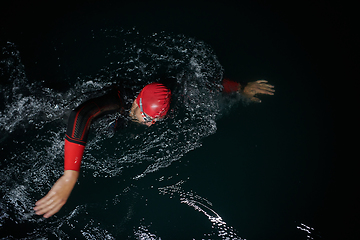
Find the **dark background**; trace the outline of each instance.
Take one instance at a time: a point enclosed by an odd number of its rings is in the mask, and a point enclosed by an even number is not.
[[[290,2],[274,1],[261,1],[232,3],[234,1],[167,1],[71,1],[21,1],[16,0],[1,3],[0,20],[0,41],[12,41],[17,45],[29,77],[41,75],[40,69],[45,67],[52,68],[55,60],[51,59],[42,65],[36,65],[34,59],[38,59],[38,53],[52,36],[70,31],[78,31],[83,24],[84,30],[91,26],[99,28],[120,25],[125,28],[135,27],[142,33],[165,31],[179,33],[200,39],[210,44],[214,49],[225,69],[225,75],[238,76],[236,64],[228,59],[234,59],[233,54],[239,54],[237,48],[242,48],[242,41],[225,43],[229,39],[241,39],[241,30],[236,28],[238,21],[246,21],[242,14],[245,9],[261,9],[253,12],[258,19],[259,29],[266,31],[266,18],[270,16],[281,25],[286,28],[303,53],[308,58],[310,68],[317,76],[318,82],[297,82],[299,89],[304,89],[304,96],[315,100],[319,98],[326,102],[331,120],[329,131],[333,131],[333,138],[328,147],[332,152],[329,162],[331,173],[325,192],[324,202],[315,215],[315,222],[324,239],[356,239],[359,213],[357,189],[359,185],[355,149],[356,135],[355,131],[356,97],[354,85],[358,77],[353,75],[356,71],[354,46],[358,41],[356,33],[354,7],[345,2],[313,1]],[[63,76],[44,73],[41,78],[48,79],[52,78],[54,85],[61,83]],[[248,60],[246,67],[250,69],[244,78],[256,77],[256,68],[251,72],[252,59]],[[254,36],[261,38],[262,34],[254,30]],[[272,42],[271,44],[286,44],[286,40],[282,42]],[[117,15],[115,22],[109,16]],[[150,20],[151,24],[142,24]],[[320,93],[312,89],[321,89]],[[202,22],[205,18],[206,24]]]

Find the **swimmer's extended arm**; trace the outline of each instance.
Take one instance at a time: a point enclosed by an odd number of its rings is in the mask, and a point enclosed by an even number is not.
[[[275,90],[273,85],[268,84],[268,81],[264,80],[259,80],[245,84],[241,84],[224,78],[223,82],[224,92],[229,93],[234,92],[238,92],[252,101],[261,103],[261,100],[258,98],[254,96],[257,94],[261,94],[274,95]]]
[[[58,212],[66,202],[71,192],[74,187],[79,175],[80,166],[91,122],[94,118],[100,115],[120,110],[121,106],[120,98],[117,92],[110,92],[110,93],[98,98],[92,99],[82,104],[72,112],[69,118],[67,131],[65,141],[64,172],[63,176],[59,178],[45,197],[36,202],[34,209],[37,215],[43,215],[47,218]]]
[[[40,200],[36,202],[34,209],[37,215],[44,215],[43,218],[48,218],[57,213],[66,202],[71,192],[74,187],[79,175],[79,171],[66,170],[61,178],[60,177],[50,190],[47,195]]]

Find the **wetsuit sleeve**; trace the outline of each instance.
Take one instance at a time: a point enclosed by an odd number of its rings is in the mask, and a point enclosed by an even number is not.
[[[226,93],[230,93],[235,92],[239,90],[239,87],[241,87],[240,83],[232,81],[228,79],[223,79],[222,83],[223,87],[223,91]]]
[[[64,170],[71,170],[80,171],[80,167],[91,123],[94,118],[107,114],[115,112],[120,110],[122,106],[119,93],[117,91],[113,91],[105,95],[97,98],[91,99],[85,102],[72,111],[69,118],[67,130],[65,138],[64,157]]]

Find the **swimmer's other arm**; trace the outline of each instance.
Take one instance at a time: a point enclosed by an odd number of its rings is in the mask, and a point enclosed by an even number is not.
[[[224,92],[229,93],[233,92],[237,92],[241,94],[252,101],[260,103],[262,101],[258,98],[254,96],[257,94],[261,94],[274,95],[275,90],[273,85],[269,84],[267,80],[258,80],[253,82],[249,82],[246,84],[241,84],[224,78],[223,82]]]

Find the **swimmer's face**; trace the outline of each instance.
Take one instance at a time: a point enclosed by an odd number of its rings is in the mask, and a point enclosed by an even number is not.
[[[144,118],[140,108],[136,102],[135,100],[132,105],[130,113],[130,117],[132,118],[132,121],[137,122],[144,125],[148,126],[148,127],[155,123],[155,122],[160,119],[156,119],[149,117],[151,116],[146,116],[146,121]]]

